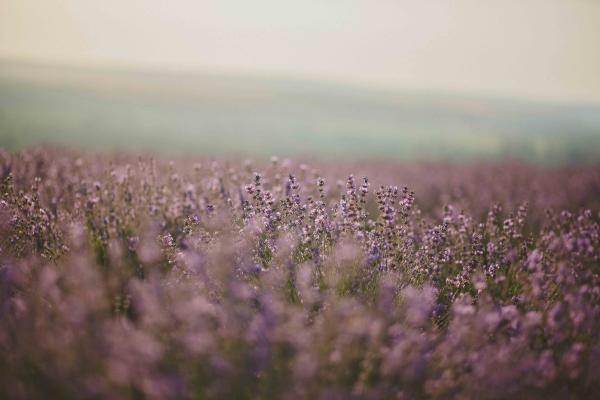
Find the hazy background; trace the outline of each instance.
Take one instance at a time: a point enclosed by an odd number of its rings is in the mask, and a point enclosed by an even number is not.
[[[14,148],[44,141],[103,149],[125,148],[209,153],[352,155],[405,159],[428,158],[466,159],[511,156],[540,161],[600,161],[600,2],[595,0],[377,0],[314,0],[294,1],[258,0],[182,1],[134,0],[1,0],[0,5],[0,146]]]

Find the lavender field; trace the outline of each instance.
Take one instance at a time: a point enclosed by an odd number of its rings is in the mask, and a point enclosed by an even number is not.
[[[0,399],[378,399],[599,398],[600,388],[600,167],[594,165],[544,167],[518,162],[461,164],[286,160],[254,161],[180,157],[172,160],[140,154],[104,154],[45,148],[31,148],[0,154]]]

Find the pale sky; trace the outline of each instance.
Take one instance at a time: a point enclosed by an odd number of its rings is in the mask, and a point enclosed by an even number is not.
[[[600,0],[217,0],[0,0],[0,58],[20,59],[65,64],[175,69],[248,74],[275,74],[281,77],[331,79],[338,81],[396,88],[454,91],[567,102],[588,102],[600,104]]]

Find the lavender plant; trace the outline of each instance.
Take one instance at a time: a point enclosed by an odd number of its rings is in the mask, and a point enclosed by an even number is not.
[[[510,162],[467,166],[313,162],[312,167],[274,158],[270,163],[230,160],[178,160],[174,162],[127,155],[105,155],[35,147],[14,153],[0,152],[0,398],[227,399],[599,398],[600,394],[600,169],[596,166],[544,168]]]

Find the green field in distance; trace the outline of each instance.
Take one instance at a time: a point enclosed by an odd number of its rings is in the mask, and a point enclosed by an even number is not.
[[[0,62],[0,147],[14,149],[36,144],[47,143],[99,150],[126,150],[209,155],[280,156],[306,155],[328,157],[380,158],[402,160],[442,160],[462,161],[508,157],[546,163],[600,162],[600,107],[581,105],[564,105],[462,95],[372,89],[325,82],[290,80],[276,78],[163,72],[69,68]]]

